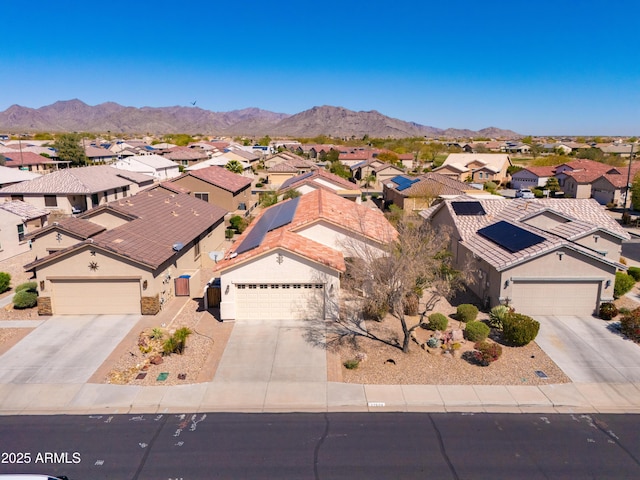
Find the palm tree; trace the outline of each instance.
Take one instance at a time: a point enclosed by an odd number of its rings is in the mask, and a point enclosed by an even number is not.
[[[230,160],[225,164],[225,168],[230,171],[237,174],[242,174],[243,170],[244,170],[242,164],[237,160]]]

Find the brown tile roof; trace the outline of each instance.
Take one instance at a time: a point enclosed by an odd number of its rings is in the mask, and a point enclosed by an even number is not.
[[[195,161],[207,159],[208,157],[206,153],[199,149],[186,147],[176,147],[169,149],[169,151],[163,155],[167,158],[174,161],[180,161],[184,160],[191,161]]]
[[[5,166],[12,168],[17,168],[24,165],[26,166],[33,165],[46,165],[63,163],[70,163],[68,162],[60,162],[32,152],[24,151],[21,153],[18,150],[14,153],[3,153],[3,155],[7,160]]]
[[[612,166],[607,164],[587,159],[576,159],[557,166],[556,170],[563,165],[568,166],[572,170],[596,171],[604,173],[612,168]]]
[[[271,167],[266,170],[270,173],[295,173],[302,169],[318,169],[317,165],[313,162],[301,158],[297,159],[286,160]]]
[[[181,244],[185,247],[214,225],[223,221],[226,210],[185,194],[175,194],[162,189],[154,189],[110,203],[105,207],[135,218],[129,222],[94,236],[89,240],[94,247],[112,252],[152,268],[156,269],[176,255],[175,245]],[[82,242],[74,246],[38,260],[24,267],[30,269],[77,248],[82,248],[86,243]],[[90,211],[84,215],[91,215]]]
[[[0,189],[0,193],[35,194],[90,194],[127,186],[133,183],[145,183],[154,180],[150,176],[133,172],[127,172],[113,168],[107,165],[76,168],[68,168],[56,171],[32,180],[8,186]]]
[[[468,183],[462,182],[447,176],[436,173],[430,172],[416,178],[420,179],[408,188],[398,192],[405,197],[420,196],[427,194],[430,196],[451,195],[460,195],[475,190],[480,191],[472,187]]]
[[[573,240],[599,230],[605,231],[624,240],[630,237],[623,228],[607,214],[604,208],[593,199],[536,199],[530,200],[520,199],[497,201],[459,198],[455,200],[447,200],[429,211],[430,217],[443,208],[447,208],[453,221],[461,242],[473,253],[486,261],[500,271],[561,247],[575,250],[609,264],[618,265],[589,249],[576,244]],[[505,249],[477,233],[479,229],[498,222],[505,221],[543,237],[545,241],[516,252],[511,252]],[[546,231],[527,224],[526,220],[547,211],[557,213],[571,221]],[[451,205],[452,201],[470,201],[479,202],[485,211],[486,215],[456,215]]]
[[[235,250],[231,249],[223,261],[217,264],[216,271],[224,270],[275,249],[282,248],[341,271],[345,271],[344,258],[342,252],[313,240],[302,233],[305,228],[322,221],[332,224],[339,229],[348,231],[353,235],[368,238],[379,244],[383,244],[394,239],[398,234],[380,211],[371,209],[342,198],[332,193],[321,190],[316,190],[297,198],[298,204],[291,222],[266,234],[259,246],[234,256]],[[266,209],[251,224],[234,245],[238,249],[268,209]]]
[[[289,189],[297,188],[303,185],[310,184],[317,188],[327,189],[334,192],[337,191],[326,184],[328,183],[344,190],[359,190],[357,185],[349,181],[322,168],[303,174],[293,177],[285,181],[280,187],[279,192],[283,192]]]
[[[54,222],[40,229],[30,233],[29,237],[37,238],[52,230],[62,230],[83,239],[91,238],[101,232],[106,231],[105,227],[84,219],[73,217],[69,217],[57,222]]]
[[[208,167],[196,170],[192,170],[173,180],[174,183],[180,179],[189,176],[199,179],[233,193],[237,192],[251,185],[252,181],[250,178],[231,172],[224,168],[217,166]]]

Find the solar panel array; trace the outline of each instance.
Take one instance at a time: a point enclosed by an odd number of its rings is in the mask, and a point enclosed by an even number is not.
[[[398,191],[402,191],[408,188],[415,183],[419,181],[418,177],[414,179],[399,175],[389,179],[397,185],[396,190]]]
[[[455,212],[459,216],[478,216],[485,215],[486,213],[480,202],[475,201],[462,202],[464,201],[455,201],[450,203]]]
[[[523,229],[506,221],[500,221],[478,230],[478,234],[482,236],[513,253],[523,250],[537,244],[545,241],[545,238]]]
[[[265,236],[268,232],[276,229],[288,224],[293,220],[299,201],[300,197],[297,197],[286,202],[276,205],[265,211],[255,225],[235,251],[238,255],[258,247],[262,242]]]

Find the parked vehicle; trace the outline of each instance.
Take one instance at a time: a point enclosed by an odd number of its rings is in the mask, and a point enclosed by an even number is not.
[[[535,198],[535,194],[529,189],[521,189],[516,192],[516,198],[530,199],[534,199]]]

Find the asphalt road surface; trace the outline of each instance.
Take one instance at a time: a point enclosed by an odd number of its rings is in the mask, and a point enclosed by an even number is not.
[[[44,473],[69,476],[70,480],[125,479],[385,479],[551,479],[640,479],[640,415],[480,414],[357,413],[311,414],[209,414],[52,416],[0,416],[0,473]]]

